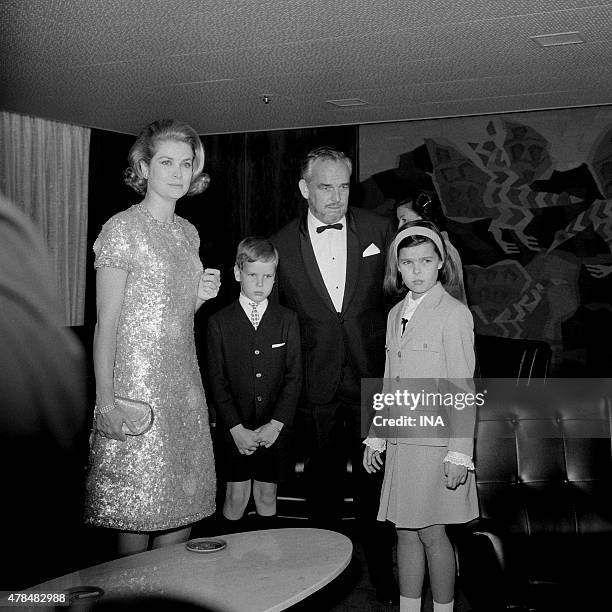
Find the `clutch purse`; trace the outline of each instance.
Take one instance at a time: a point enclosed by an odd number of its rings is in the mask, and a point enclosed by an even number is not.
[[[141,435],[147,432],[152,427],[154,416],[152,406],[148,403],[143,401],[131,399],[115,395],[114,399],[115,405],[121,409],[132,421],[137,431],[131,431],[124,422],[121,430],[125,435]]]

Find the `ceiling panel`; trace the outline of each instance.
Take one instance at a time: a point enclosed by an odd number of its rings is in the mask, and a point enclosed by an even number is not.
[[[497,112],[612,102],[608,77],[612,59],[612,3],[574,0],[436,0],[369,0],[312,0],[308,2],[289,0],[130,0],[4,0],[0,5],[0,109],[113,130],[135,132],[150,118],[163,113],[191,121],[200,133],[258,130],[367,121],[387,121],[476,112]],[[529,36],[579,30],[587,44],[541,49]],[[356,109],[337,109],[326,103],[329,98],[364,98],[370,105]],[[271,105],[260,103],[263,92],[272,95]]]

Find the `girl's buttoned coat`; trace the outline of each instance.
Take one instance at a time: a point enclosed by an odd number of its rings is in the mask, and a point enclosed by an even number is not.
[[[474,351],[473,318],[468,308],[446,292],[438,281],[421,300],[402,334],[402,316],[405,306],[405,300],[394,306],[388,315],[386,339],[385,392],[407,389],[416,393],[420,391],[448,393],[474,393],[472,378],[475,364]],[[475,407],[466,406],[460,410],[448,407],[446,411],[445,428],[430,429],[427,435],[418,435],[425,432],[425,428],[416,428],[404,437],[400,431],[407,432],[406,427],[398,430],[397,442],[402,443],[440,446],[448,446],[449,451],[456,451],[472,456]],[[408,416],[419,417],[419,409],[403,412]],[[440,435],[434,435],[439,430]]]

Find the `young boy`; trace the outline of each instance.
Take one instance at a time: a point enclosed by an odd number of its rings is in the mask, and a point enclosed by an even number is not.
[[[300,392],[302,377],[299,326],[296,313],[268,300],[273,287],[279,255],[272,244],[264,238],[247,237],[238,244],[234,273],[241,289],[239,299],[210,317],[208,327],[208,371],[213,400],[217,412],[221,451],[217,466],[227,483],[223,514],[226,519],[239,520],[243,515],[252,491],[257,513],[261,517],[273,517],[276,513],[277,483],[282,480],[290,469],[289,432]]]

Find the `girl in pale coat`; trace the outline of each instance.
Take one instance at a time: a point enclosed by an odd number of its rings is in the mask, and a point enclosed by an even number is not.
[[[371,473],[382,467],[381,453],[386,449],[385,472],[378,517],[380,521],[389,520],[395,524],[398,536],[398,563],[401,612],[419,612],[425,568],[427,562],[434,603],[434,612],[451,612],[453,608],[455,573],[455,556],[445,528],[447,524],[465,523],[479,516],[472,462],[474,419],[474,407],[464,407],[459,411],[453,405],[449,411],[445,427],[433,434],[420,432],[413,438],[415,427],[404,435],[397,427],[394,431],[395,438],[367,437],[363,460],[365,470]],[[446,292],[440,281],[448,282],[448,260],[443,238],[433,223],[422,220],[402,225],[388,251],[385,289],[394,293],[408,290],[405,298],[390,311],[387,321],[385,387],[402,385],[417,391],[433,379],[459,391],[470,391],[474,368],[473,321],[469,309]],[[407,413],[418,419],[418,411]]]

